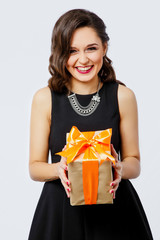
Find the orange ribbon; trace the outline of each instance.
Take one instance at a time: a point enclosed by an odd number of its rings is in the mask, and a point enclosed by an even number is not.
[[[99,163],[99,159],[101,165],[105,160],[109,160],[115,164],[115,160],[113,156],[106,151],[110,151],[110,144],[112,132],[112,129],[107,129],[95,135],[95,131],[85,132],[80,132],[77,127],[73,126],[71,130],[67,139],[67,142],[66,149],[61,152],[55,153],[64,157],[67,157],[67,164],[68,164],[76,160],[81,153],[84,153],[83,160],[82,165],[83,163],[83,184],[85,204],[96,204],[98,189],[98,179]]]
[[[106,151],[110,151],[110,142],[112,133],[112,129],[107,129],[94,136],[95,132],[96,131],[84,132],[80,132],[77,127],[73,126],[69,134],[67,141],[66,149],[61,152],[55,153],[62,156],[67,157],[67,165],[71,162],[75,161],[75,159],[79,154],[84,153],[83,160],[99,160],[100,157],[101,163],[108,158],[111,161],[115,164],[115,160],[113,156],[106,152]],[[99,156],[96,156],[98,152]]]

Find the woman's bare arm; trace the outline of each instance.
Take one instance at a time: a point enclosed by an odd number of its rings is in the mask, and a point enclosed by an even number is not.
[[[130,179],[138,177],[140,173],[140,155],[139,150],[138,129],[138,117],[137,104],[135,96],[133,92],[133,91],[126,87],[121,85],[119,85],[118,92],[118,97],[120,116],[120,125],[121,145],[121,149],[122,171],[122,178],[125,179]]]
[[[50,164],[48,163],[49,145],[50,123],[51,125],[51,93],[49,88],[45,87],[36,92],[33,98],[32,105],[31,115],[30,128],[30,150],[29,165],[29,169],[30,177],[35,181],[49,181],[54,180],[59,178],[58,176],[58,172],[57,168],[59,163]]]

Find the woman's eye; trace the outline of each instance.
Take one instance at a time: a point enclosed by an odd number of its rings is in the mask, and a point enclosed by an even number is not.
[[[92,51],[98,49],[95,47],[92,47],[88,48],[88,50]]]
[[[88,50],[86,51],[93,51],[98,49],[95,47],[90,47],[86,49]],[[78,51],[77,50],[73,49],[70,49],[70,54],[74,54]]]
[[[75,53],[77,51],[72,49],[70,50],[70,54]]]

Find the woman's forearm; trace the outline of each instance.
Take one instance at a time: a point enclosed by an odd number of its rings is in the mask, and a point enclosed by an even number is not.
[[[60,162],[51,164],[43,162],[35,162],[31,164],[30,163],[29,168],[30,176],[32,180],[37,181],[43,182],[55,180],[59,178],[58,173],[58,167],[59,163]],[[122,164],[122,178],[125,179],[132,179],[138,177],[140,173],[140,161],[136,158],[132,157],[128,157],[128,158],[123,159]]]
[[[55,180],[59,178],[58,173],[58,168],[59,162],[57,163],[53,163],[51,164],[43,162],[35,162],[29,165],[29,170],[30,176],[32,180],[37,181],[43,182]]]
[[[130,179],[137,178],[140,174],[140,160],[134,157],[128,157],[122,160],[124,161],[120,162],[122,163],[122,178],[125,179]]]

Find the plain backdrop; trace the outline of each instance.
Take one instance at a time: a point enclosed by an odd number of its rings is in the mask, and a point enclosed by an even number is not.
[[[159,102],[160,104],[160,76],[159,71],[160,47],[160,40],[159,27],[160,17],[159,10],[160,8],[159,1],[136,0],[132,1],[126,0],[106,0],[102,1],[84,0],[79,1],[29,0],[25,1],[21,0],[7,0],[0,3],[0,115],[0,158],[1,162],[0,179],[0,239],[7,240],[14,239],[19,240],[23,240],[27,239],[35,209],[44,183],[32,181],[29,175],[28,167],[29,155],[29,131],[31,104],[34,93],[39,89],[46,86],[50,75],[48,71],[48,65],[49,61],[52,29],[56,21],[62,14],[68,10],[76,8],[84,8],[92,11],[99,15],[104,21],[107,27],[107,32],[110,38],[108,56],[112,59],[117,78],[123,82],[134,91],[137,99],[139,115],[139,131],[141,158],[141,174],[139,178],[132,180],[141,200],[150,224],[153,234],[155,240],[160,240],[160,231],[159,227],[160,211],[159,205],[160,199],[159,189],[160,149],[159,143],[160,125]],[[115,229],[119,221],[115,221]]]

